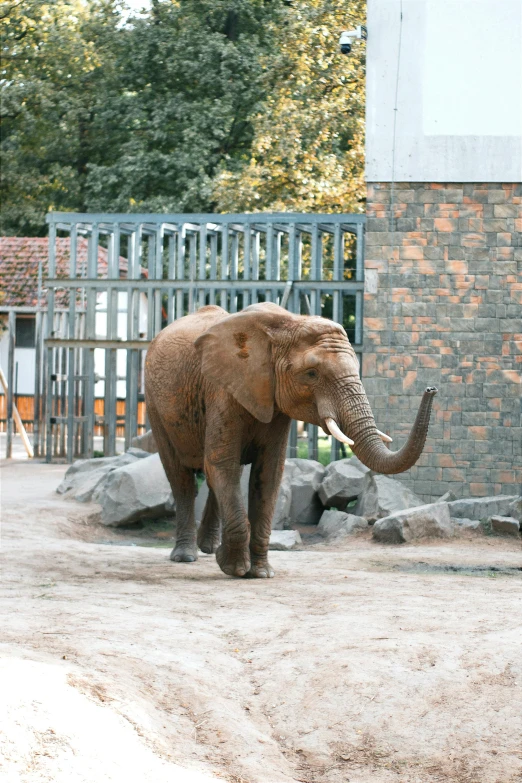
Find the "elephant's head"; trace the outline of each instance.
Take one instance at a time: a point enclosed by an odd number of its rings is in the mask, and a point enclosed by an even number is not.
[[[360,460],[372,470],[386,474],[400,473],[414,465],[421,453],[425,443],[435,388],[426,389],[414,424],[406,444],[397,452],[390,452],[383,442],[386,437],[378,430],[360,378],[358,360],[344,330],[339,324],[320,317],[294,315],[271,302],[251,306],[218,322],[195,341],[201,356],[203,375],[213,382],[223,386],[256,418],[267,423],[272,420],[276,408],[292,418],[321,426],[339,439],[349,443]]]

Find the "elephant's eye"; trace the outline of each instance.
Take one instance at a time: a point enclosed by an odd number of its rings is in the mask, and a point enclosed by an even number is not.
[[[317,378],[318,376],[317,370],[311,369],[306,372],[306,376],[311,379]]]

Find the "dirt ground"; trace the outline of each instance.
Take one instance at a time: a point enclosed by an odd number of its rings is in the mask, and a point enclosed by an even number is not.
[[[192,783],[222,779],[237,783],[514,783],[522,778],[522,550],[515,539],[479,538],[393,547],[374,544],[366,534],[338,547],[307,539],[300,551],[271,553],[276,579],[241,581],[222,575],[213,556],[203,555],[194,565],[169,562],[168,529],[151,538],[138,531],[115,532],[89,523],[87,507],[62,500],[53,493],[66,468],[24,461],[2,464],[3,519],[0,662],[0,777],[8,783],[138,781]]]

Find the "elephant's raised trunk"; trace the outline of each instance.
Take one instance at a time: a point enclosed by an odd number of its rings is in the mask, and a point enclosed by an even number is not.
[[[399,451],[392,452],[383,444],[364,390],[361,385],[359,390],[354,393],[352,389],[341,413],[340,422],[341,429],[354,440],[353,451],[360,460],[373,471],[384,474],[394,474],[404,472],[415,464],[423,450],[427,435],[433,399],[438,390],[434,387],[428,387],[425,391],[413,426],[407,441]]]

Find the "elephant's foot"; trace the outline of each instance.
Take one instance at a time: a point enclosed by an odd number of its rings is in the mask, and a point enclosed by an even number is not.
[[[241,549],[228,549],[221,543],[216,552],[216,560],[221,570],[227,575],[239,577],[244,577],[250,569],[250,553],[248,547]]]
[[[195,545],[177,544],[170,554],[170,560],[177,562],[192,562],[196,561],[198,557],[197,548]]]
[[[206,554],[212,554],[216,552],[220,543],[220,532],[219,528],[207,528],[201,525],[198,531],[197,542],[199,549]]]
[[[245,575],[246,578],[272,578],[275,576],[275,572],[269,563],[267,557],[256,559],[252,558],[251,566],[249,570]]]

